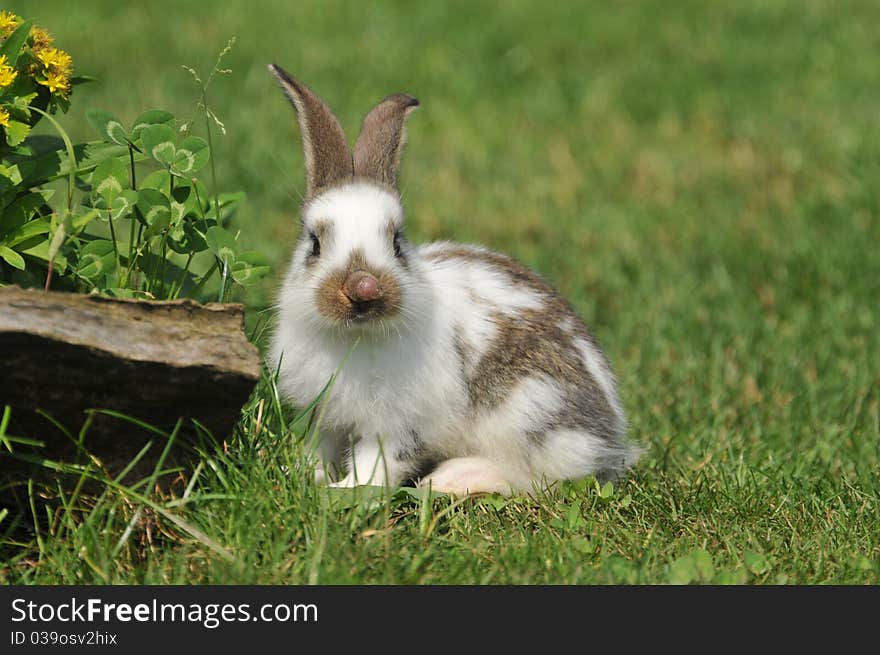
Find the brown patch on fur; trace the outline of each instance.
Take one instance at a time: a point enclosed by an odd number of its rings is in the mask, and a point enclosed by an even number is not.
[[[505,255],[491,251],[463,245],[454,244],[445,247],[435,252],[424,255],[426,259],[436,261],[456,259],[487,265],[508,275],[516,286],[523,286],[539,293],[558,299],[568,307],[570,313],[578,320],[570,306],[543,278],[517,261]]]
[[[462,336],[462,327],[457,323],[453,325],[453,347],[456,353],[462,371],[467,371],[472,364],[473,356],[472,350]]]
[[[316,292],[316,304],[319,313],[329,319],[341,322],[360,321],[391,317],[401,309],[402,291],[396,277],[390,271],[370,267],[361,251],[356,249],[350,255],[348,261],[344,267],[333,272],[323,279]],[[379,299],[365,303],[353,303],[345,293],[344,288],[349,276],[358,271],[364,271],[373,275],[378,281],[381,295]]]
[[[476,364],[466,382],[471,405],[476,409],[491,409],[501,405],[516,385],[526,378],[543,375],[560,385],[563,396],[563,406],[534,438],[539,441],[547,432],[557,429],[588,429],[597,436],[613,440],[621,433],[621,426],[602,389],[586,368],[575,340],[583,339],[596,346],[595,341],[570,304],[539,276],[515,260],[494,252],[453,245],[425,257],[437,261],[458,259],[487,265],[510,276],[513,286],[526,287],[540,295],[543,301],[543,309],[520,309],[514,314],[496,313],[491,317],[497,329],[497,337]],[[453,345],[466,371],[471,356],[462,340],[454,338]],[[572,326],[568,332],[559,326],[567,322]],[[486,302],[475,295],[474,302]]]
[[[360,134],[357,139],[353,150],[354,172],[356,176],[367,178],[397,190],[397,179],[405,138],[404,124],[407,117],[420,104],[416,98],[403,94],[396,94],[386,98],[370,111],[364,119]]]
[[[545,311],[528,309],[519,311],[517,315],[497,314],[493,317],[497,330],[497,336],[491,347],[480,359],[467,383],[471,403],[474,407],[493,408],[501,404],[517,384],[528,377],[545,376],[560,386],[564,403],[548,423],[532,436],[540,440],[548,431],[565,428],[576,429],[585,427],[598,436],[610,439],[619,434],[618,422],[608,400],[599,385],[586,368],[581,354],[574,343],[576,338],[592,339],[578,319],[568,312],[564,304],[550,300]],[[575,336],[562,330],[558,323],[566,318],[573,318],[579,326],[579,334]]]
[[[268,67],[278,81],[283,91],[296,110],[303,143],[306,173],[306,200],[313,198],[322,191],[353,177],[354,170],[352,157],[345,134],[338,120],[326,104],[310,89],[274,64]]]

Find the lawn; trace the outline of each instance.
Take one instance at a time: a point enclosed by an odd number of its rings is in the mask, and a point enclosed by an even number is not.
[[[269,282],[246,296],[251,327],[267,312],[297,231],[297,202],[303,187],[302,156],[294,117],[265,68],[273,60],[303,79],[328,101],[351,136],[372,104],[391,92],[411,92],[423,105],[410,119],[402,182],[411,238],[477,242],[510,253],[551,280],[585,318],[614,364],[634,440],[647,448],[640,465],[614,489],[573,483],[539,498],[430,499],[404,490],[353,495],[313,487],[302,465],[294,408],[278,408],[268,381],[260,386],[226,446],[206,453],[183,498],[154,497],[144,504],[115,489],[74,507],[49,499],[57,517],[52,533],[25,539],[7,532],[0,550],[0,583],[660,583],[664,582],[877,583],[880,579],[880,64],[880,3],[845,1],[640,2],[362,3],[216,1],[207,3],[42,0],[3,4],[49,28],[83,71],[100,81],[78,88],[63,123],[76,141],[93,138],[84,110],[102,107],[129,121],[145,109],[161,106],[182,117],[196,112],[196,89],[181,64],[208,70],[231,36],[238,39],[226,63],[233,72],[212,82],[209,102],[228,130],[216,146],[220,182],[249,194],[236,220],[246,246],[263,251],[275,265]],[[0,524],[0,537],[16,518],[10,514]]]

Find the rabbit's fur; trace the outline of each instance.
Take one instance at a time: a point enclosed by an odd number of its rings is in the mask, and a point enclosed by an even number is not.
[[[416,246],[403,237],[403,210],[396,184],[406,117],[419,103],[407,95],[390,96],[369,113],[352,152],[336,117],[311,90],[274,65],[270,68],[297,111],[305,153],[307,184],[300,237],[280,293],[278,322],[271,346],[270,364],[278,368],[278,388],[286,399],[302,407],[313,401],[336,374],[317,414],[318,480],[338,486],[362,484],[396,485],[408,480],[452,493],[531,491],[555,481],[589,476],[615,477],[636,461],[639,451],[625,440],[626,421],[609,363],[569,304],[538,276],[506,256],[478,247],[443,242]]]

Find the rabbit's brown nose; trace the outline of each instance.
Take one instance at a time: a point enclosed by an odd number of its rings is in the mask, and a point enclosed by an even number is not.
[[[371,274],[365,271],[356,271],[348,276],[343,288],[345,295],[352,301],[357,303],[373,301],[382,297],[382,293],[377,279]]]

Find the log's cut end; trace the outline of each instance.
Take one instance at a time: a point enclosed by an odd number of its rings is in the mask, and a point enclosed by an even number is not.
[[[200,304],[190,300],[162,301],[130,300],[7,287],[0,288],[0,406],[12,406],[13,427],[20,426],[27,434],[47,443],[47,457],[55,457],[50,447],[58,442],[48,421],[36,412],[40,410],[77,435],[89,409],[106,409],[125,414],[169,432],[180,418],[197,420],[218,438],[227,437],[260,376],[259,352],[245,336],[243,307],[238,304]],[[97,416],[88,430],[86,445],[94,455],[124,462],[131,459],[143,445],[132,423]]]

